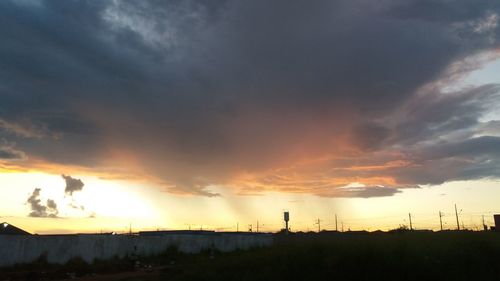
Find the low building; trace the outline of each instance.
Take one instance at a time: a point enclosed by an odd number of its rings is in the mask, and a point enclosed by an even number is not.
[[[207,230],[160,230],[158,231],[140,231],[139,234],[141,236],[152,236],[171,235],[209,235],[216,234],[216,232],[215,231]]]
[[[31,235],[30,233],[12,225],[6,222],[4,222],[0,224],[0,235]]]
[[[500,214],[496,214],[495,216],[494,214],[495,229],[496,231],[500,231]]]

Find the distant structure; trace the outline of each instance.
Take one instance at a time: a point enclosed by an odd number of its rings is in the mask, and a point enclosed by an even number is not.
[[[500,214],[496,214],[495,216],[494,214],[495,229],[496,231],[500,231]]]
[[[284,212],[285,229],[285,233],[287,233],[288,235],[289,229],[288,223],[289,221],[289,212],[287,211]]]
[[[4,223],[0,224],[0,235],[31,235],[30,233],[12,225],[6,222],[2,222]]]
[[[159,231],[139,231],[138,234],[140,236],[154,236],[173,235],[217,235],[216,231],[210,230],[161,230]]]

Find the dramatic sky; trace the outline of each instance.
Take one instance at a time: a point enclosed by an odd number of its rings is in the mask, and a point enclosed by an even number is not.
[[[189,225],[229,230],[238,222],[245,228],[259,220],[268,231],[281,228],[281,211],[290,210],[296,229],[314,228],[313,220],[320,217],[330,229],[334,212],[339,214],[350,228],[392,228],[404,223],[408,212],[413,212],[421,227],[436,227],[438,210],[443,210],[452,224],[453,203],[460,205],[465,224],[478,225],[478,216],[499,211],[500,174],[500,0],[301,0],[205,1],[201,0],[141,1],[76,1],[0,0],[0,199],[0,217],[34,232],[68,231],[123,230],[133,224],[140,228],[183,228]]]

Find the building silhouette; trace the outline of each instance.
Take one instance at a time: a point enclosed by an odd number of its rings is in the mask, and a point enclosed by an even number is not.
[[[6,222],[4,222],[0,224],[0,235],[31,235],[30,233],[17,227],[10,224]]]

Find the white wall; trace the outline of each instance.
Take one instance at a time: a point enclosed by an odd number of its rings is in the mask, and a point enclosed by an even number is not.
[[[95,259],[108,259],[116,256],[121,257],[134,254],[145,256],[158,254],[164,251],[170,246],[176,246],[182,253],[197,253],[205,249],[213,248],[220,251],[225,252],[256,247],[270,246],[273,242],[273,237],[269,234],[250,235],[233,233],[229,234],[217,233],[213,234],[168,234],[160,236],[99,235],[46,236],[0,235],[0,266],[8,266],[21,263],[28,263],[33,261],[45,254],[49,263],[64,263],[75,257],[79,257],[90,263]]]

